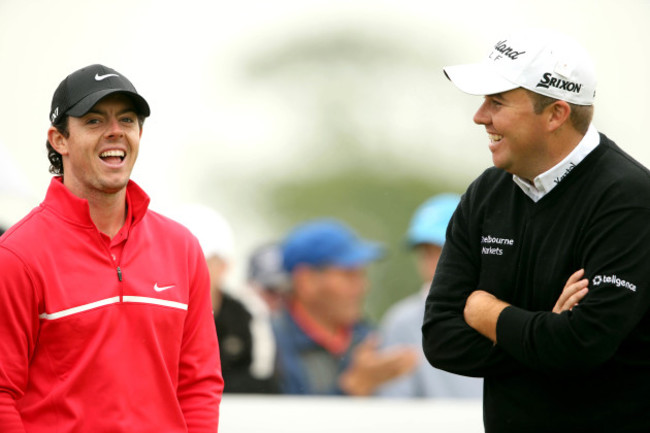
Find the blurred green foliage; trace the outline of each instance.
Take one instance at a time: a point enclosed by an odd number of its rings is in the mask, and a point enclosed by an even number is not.
[[[296,115],[298,135],[293,138],[295,151],[303,160],[284,175],[268,177],[263,194],[268,210],[266,219],[284,234],[295,225],[314,218],[333,217],[344,221],[365,238],[385,243],[388,253],[385,259],[369,267],[370,289],[367,299],[366,311],[371,319],[378,321],[388,307],[398,300],[419,290],[421,283],[413,256],[405,244],[405,233],[414,210],[429,197],[441,192],[461,192],[462,188],[432,173],[417,174],[409,167],[402,147],[405,139],[400,136],[398,102],[410,98],[415,101],[422,95],[404,92],[406,87],[424,90],[427,86],[435,56],[434,49],[424,55],[400,39],[383,34],[367,34],[353,29],[306,35],[282,43],[250,60],[246,73],[252,86],[262,86],[263,91],[276,95],[280,105]],[[427,146],[445,144],[432,142],[434,137],[418,136],[415,142]]]
[[[366,309],[371,319],[379,320],[387,308],[396,301],[418,290],[422,284],[416,270],[414,258],[405,243],[405,234],[412,214],[419,205],[431,196],[444,191],[458,192],[458,187],[417,177],[386,175],[380,172],[368,171],[361,168],[348,170],[326,176],[293,181],[289,179],[271,186],[268,198],[279,226],[283,226],[285,233],[293,226],[306,220],[327,216],[337,218],[349,224],[361,237],[382,242],[387,247],[387,255],[383,260],[369,267],[370,291],[367,298]]]

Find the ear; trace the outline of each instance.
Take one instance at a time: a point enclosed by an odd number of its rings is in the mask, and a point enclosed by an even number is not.
[[[548,113],[548,125],[551,132],[555,131],[567,122],[570,116],[571,111],[571,107],[567,102],[562,100],[558,100],[547,107]]]
[[[68,154],[67,140],[65,136],[52,125],[48,130],[48,140],[51,145],[59,154],[64,155]]]

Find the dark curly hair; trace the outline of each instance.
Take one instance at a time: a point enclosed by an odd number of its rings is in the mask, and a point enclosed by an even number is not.
[[[46,145],[48,156],[50,163],[49,172],[56,175],[63,175],[63,169],[62,156],[56,151],[47,139]],[[58,117],[53,125],[64,137],[69,138],[68,122],[69,116],[65,114]]]

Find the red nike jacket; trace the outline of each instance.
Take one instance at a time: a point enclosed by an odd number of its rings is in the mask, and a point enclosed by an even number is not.
[[[132,432],[170,433],[183,432],[217,432],[220,403],[223,387],[217,338],[211,312],[208,271],[198,241],[182,226],[148,209],[149,197],[132,180],[127,187],[128,214],[119,255],[112,254],[105,235],[100,233],[91,220],[87,201],[74,196],[55,176],[42,204],[0,237],[0,430],[5,433]]]

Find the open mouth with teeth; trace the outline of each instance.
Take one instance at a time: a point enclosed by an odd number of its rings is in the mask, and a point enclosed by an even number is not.
[[[126,155],[125,151],[121,150],[110,150],[103,152],[99,155],[102,160],[110,164],[117,164],[121,163],[124,159]]]
[[[503,137],[502,135],[494,134],[488,134],[490,141],[494,143],[500,141]]]

